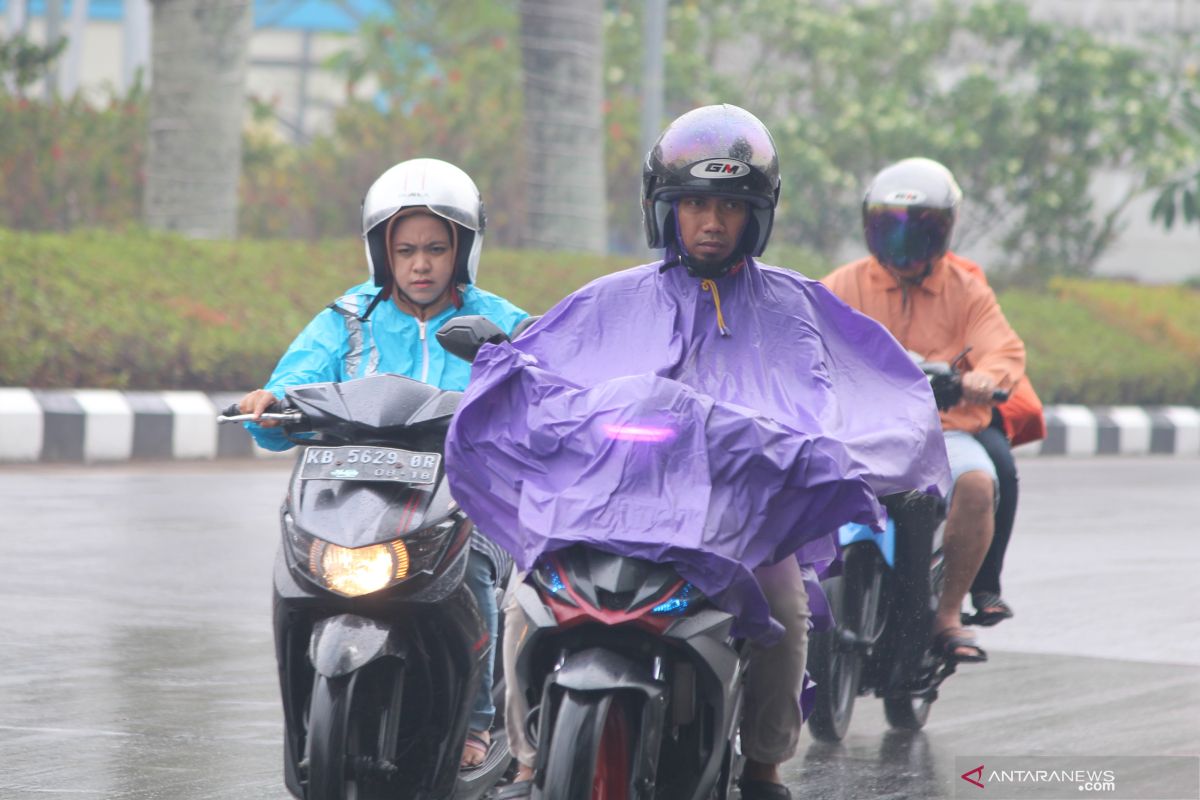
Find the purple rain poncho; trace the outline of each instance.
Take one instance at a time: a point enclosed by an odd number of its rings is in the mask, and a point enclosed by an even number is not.
[[[945,492],[950,478],[938,415],[926,377],[884,327],[844,305],[819,282],[747,259],[746,265],[732,275],[703,284],[680,268],[646,265],[603,277],[565,298],[515,342],[481,348],[446,444],[447,469],[456,499],[481,530],[513,555],[520,569],[528,570],[539,556],[577,543],[676,566],[681,576],[738,618],[738,633],[771,641],[780,630],[751,571],[796,554],[803,565],[827,562],[837,551],[832,533],[846,521],[880,525],[884,513],[876,497],[912,489]],[[819,591],[814,598],[814,617],[825,613]]]

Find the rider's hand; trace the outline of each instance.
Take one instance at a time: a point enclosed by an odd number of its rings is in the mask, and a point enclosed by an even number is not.
[[[261,415],[274,403],[279,399],[272,393],[265,389],[251,391],[240,400],[238,404],[239,411],[244,414],[253,414],[255,421],[265,428],[276,427],[280,424],[276,421],[270,420],[264,421],[260,419]]]
[[[988,376],[979,372],[967,372],[962,375],[963,400],[970,403],[989,405],[993,402],[993,393],[997,387],[995,382]]]

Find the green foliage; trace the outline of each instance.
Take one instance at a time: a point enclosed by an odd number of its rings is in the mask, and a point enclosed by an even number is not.
[[[1194,368],[1200,351],[1200,293],[1181,287],[1146,287],[1138,285],[1073,279],[1055,281],[1047,290],[1015,289],[1000,293],[999,299],[1012,326],[1021,333],[1028,351],[1028,374],[1045,403],[1122,404],[1177,404],[1200,405],[1200,373]]]
[[[128,224],[137,220],[142,210],[143,166],[147,119],[145,96],[138,89],[124,98],[113,97],[96,105],[80,95],[43,102],[0,92],[0,226],[32,230],[67,230],[77,225],[108,226]]]
[[[1172,229],[1178,217],[1185,225],[1200,224],[1200,92],[1192,92],[1185,96],[1180,115],[1187,129],[1195,159],[1194,163],[1161,186],[1151,211],[1151,219],[1159,222],[1167,231]],[[1193,76],[1200,73],[1200,64],[1190,64],[1187,68]]]
[[[697,78],[673,102],[689,106],[718,97],[747,107],[764,118],[775,136],[783,165],[784,193],[777,235],[833,255],[845,241],[859,239],[858,205],[865,184],[878,169],[902,157],[921,154],[945,162],[957,175],[967,198],[958,238],[959,248],[984,235],[997,239],[1009,257],[1007,265],[1017,279],[1036,283],[1050,274],[1086,274],[1120,229],[1121,215],[1133,197],[1166,177],[1195,154],[1180,130],[1176,112],[1186,89],[1197,87],[1196,77],[1168,70],[1175,50],[1160,44],[1142,49],[1105,44],[1085,31],[1035,21],[1023,3],[1006,0],[923,3],[907,0],[820,5],[780,0],[748,0],[734,5],[713,0],[691,0],[679,13],[694,20],[686,32]],[[737,87],[723,86],[708,60],[694,56],[729,46],[729,31],[738,31]],[[1098,172],[1116,169],[1139,177],[1126,192],[1099,203],[1090,188]]]
[[[64,50],[67,43],[66,38],[60,38],[53,44],[46,46],[36,44],[21,34],[0,41],[0,82],[10,82],[18,95],[22,95],[29,86],[46,76],[50,68]],[[0,83],[0,94],[4,93],[4,86]]]
[[[146,102],[139,85],[124,98],[113,96],[94,103],[78,94],[71,98],[42,101],[26,97],[28,86],[47,77],[49,69],[62,52],[68,40],[61,38],[51,46],[40,46],[19,35],[0,41],[0,226],[33,230],[65,230],[79,224],[114,225],[137,219],[141,209],[143,143],[146,136]]]
[[[515,4],[473,0],[445,0],[417,3],[395,0],[391,14],[366,20],[357,38],[357,47],[333,58],[329,65],[347,78],[348,95],[360,82],[378,89],[372,101],[350,99],[337,111],[333,132],[297,149],[256,132],[248,138],[244,161],[241,231],[254,235],[290,235],[311,238],[347,235],[359,229],[358,209],[367,187],[389,165],[417,156],[443,158],[463,168],[475,179],[487,203],[491,241],[516,242],[522,209],[520,65]]]
[[[349,287],[367,279],[360,239],[347,238],[309,243],[277,240],[227,242],[188,240],[178,236],[137,230],[122,234],[82,229],[63,235],[0,231],[0,301],[5,323],[0,329],[0,385],[153,389],[172,388],[245,390],[262,384],[291,340],[318,311]],[[542,312],[567,293],[598,276],[630,265],[627,260],[539,252],[501,251],[487,247],[479,284],[534,312]]]
[[[244,390],[261,385],[290,341],[319,310],[348,287],[366,279],[360,240],[347,238],[310,243],[279,240],[193,241],[162,233],[78,231],[65,235],[0,231],[0,307],[6,310],[0,332],[0,386]],[[1046,403],[1200,404],[1200,293],[1194,289],[1072,279],[1056,281],[1046,290],[1010,289],[999,294],[1006,315],[1025,340],[1033,382]],[[636,259],[487,248],[481,265],[480,284],[534,313],[542,313],[568,293],[601,275],[631,266]],[[830,264],[811,252],[776,243],[763,259],[817,278]]]

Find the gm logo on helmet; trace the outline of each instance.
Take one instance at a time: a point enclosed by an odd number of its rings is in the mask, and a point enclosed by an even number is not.
[[[899,205],[915,205],[920,203],[926,198],[925,194],[919,191],[911,189],[893,191],[884,198],[884,202]]]
[[[709,159],[694,164],[690,170],[690,174],[695,177],[714,179],[737,178],[750,173],[750,167],[746,163],[731,159]]]

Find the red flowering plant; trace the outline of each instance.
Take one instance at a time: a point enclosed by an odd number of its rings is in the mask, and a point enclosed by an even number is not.
[[[98,101],[79,93],[69,98],[36,99],[26,95],[27,88],[46,75],[48,67],[61,51],[64,39],[53,47],[41,48],[17,37],[0,43],[0,227],[37,230],[66,230],[79,226],[115,226],[137,221],[141,211],[143,151],[147,121],[145,96],[139,84],[125,96],[111,95]]]

